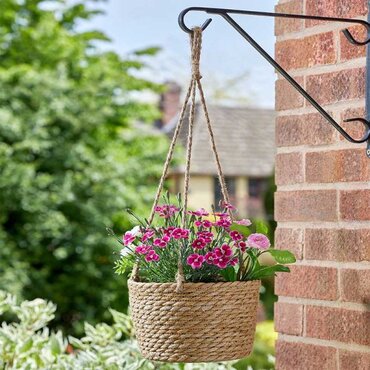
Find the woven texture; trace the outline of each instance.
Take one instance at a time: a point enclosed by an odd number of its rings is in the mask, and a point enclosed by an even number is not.
[[[242,358],[248,356],[252,350],[254,338],[258,305],[260,281],[246,281],[211,283],[185,283],[181,292],[176,292],[176,283],[141,283],[130,280],[128,284],[129,288],[130,305],[137,338],[142,355],[150,360],[170,362],[210,362],[223,361]]]

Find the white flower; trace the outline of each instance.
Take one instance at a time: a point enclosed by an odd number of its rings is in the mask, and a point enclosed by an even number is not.
[[[121,249],[120,254],[122,257],[125,257],[130,254],[130,250],[129,249],[125,247],[126,248]]]
[[[141,235],[140,226],[135,226],[133,229],[128,232],[129,233],[134,236]]]

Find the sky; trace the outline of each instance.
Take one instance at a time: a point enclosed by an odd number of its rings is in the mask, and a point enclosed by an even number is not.
[[[276,0],[253,1],[249,0],[215,0],[211,1],[199,0],[195,1],[181,0],[108,0],[100,5],[106,14],[94,18],[88,22],[88,27],[102,30],[114,41],[109,47],[124,55],[136,50],[152,46],[161,46],[161,52],[154,58],[149,60],[150,68],[144,72],[144,76],[159,82],[174,80],[184,87],[190,77],[189,36],[178,27],[177,18],[181,10],[190,6],[221,7],[250,10],[273,11]],[[213,21],[204,33],[201,66],[204,88],[211,99],[224,104],[274,107],[274,88],[275,74],[273,69],[240,35],[219,16],[213,16]],[[273,19],[247,16],[233,16],[235,20],[271,54],[273,54],[274,42]],[[189,13],[186,19],[188,26],[201,25],[208,16],[204,13]],[[107,48],[102,45],[98,47]]]

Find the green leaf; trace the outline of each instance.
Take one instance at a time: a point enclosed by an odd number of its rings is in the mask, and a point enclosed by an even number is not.
[[[236,279],[237,275],[235,270],[234,267],[230,266],[225,269],[221,270],[221,274],[224,278],[225,280],[229,282],[233,282],[237,280]]]
[[[58,341],[55,336],[56,335],[52,335],[51,338],[50,342],[51,346],[51,351],[53,355],[57,355],[61,353],[61,349]]]
[[[286,264],[295,263],[296,261],[294,254],[287,250],[282,250],[270,249],[266,251],[270,253],[270,255],[277,261],[275,262]]]
[[[240,225],[236,223],[234,223],[230,226],[230,230],[233,231],[237,231],[245,237],[248,237],[251,233],[250,229],[246,226],[244,225]]]
[[[290,269],[286,266],[278,264],[277,265],[271,266],[261,266],[261,268],[253,272],[251,276],[250,275],[250,279],[259,279],[275,275],[276,272],[290,272]]]
[[[23,345],[20,349],[20,353],[28,352],[32,347],[33,345],[33,339],[31,338],[29,338]]]
[[[268,236],[269,230],[267,224],[263,221],[260,220],[255,222],[256,226],[256,233],[264,234],[264,235]]]

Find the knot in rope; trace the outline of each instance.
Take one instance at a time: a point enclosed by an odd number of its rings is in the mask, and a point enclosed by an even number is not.
[[[192,78],[197,81],[199,81],[202,77],[200,73],[200,59],[202,44],[202,29],[199,27],[195,27],[191,35],[191,50],[192,72]]]

